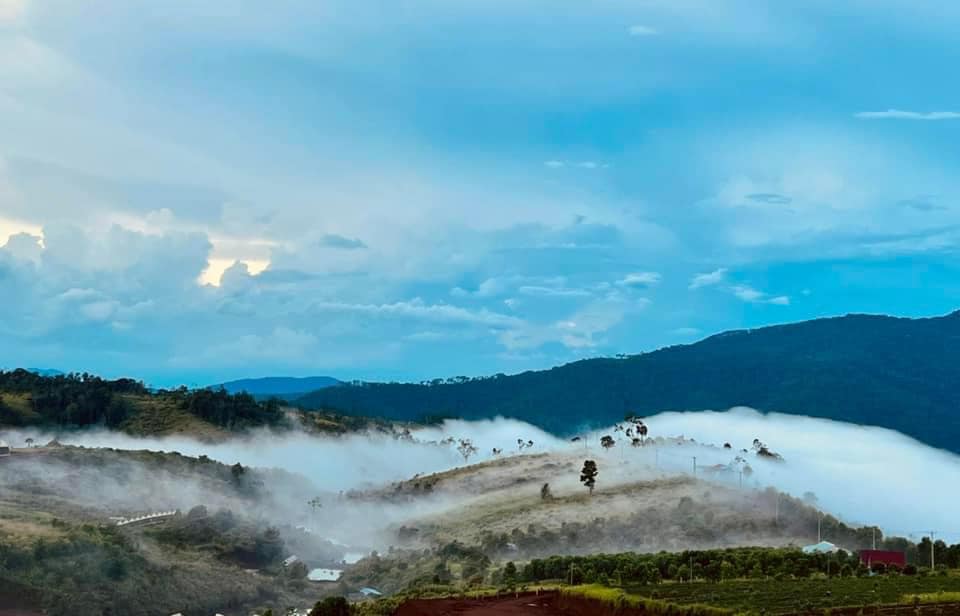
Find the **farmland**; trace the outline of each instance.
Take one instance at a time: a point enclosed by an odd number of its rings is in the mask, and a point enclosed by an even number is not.
[[[867,606],[908,602],[912,596],[919,594],[928,600],[937,593],[960,592],[960,576],[953,575],[921,576],[894,575],[872,577],[742,580],[734,580],[717,583],[702,582],[628,586],[624,590],[629,594],[682,605],[701,604],[737,611],[762,611],[778,614],[852,606]]]

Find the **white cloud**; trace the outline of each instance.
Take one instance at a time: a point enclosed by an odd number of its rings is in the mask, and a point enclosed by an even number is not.
[[[7,22],[15,22],[25,15],[27,7],[27,0],[0,0],[0,24]]]
[[[729,290],[738,298],[745,302],[752,303],[764,303],[783,306],[791,304],[788,296],[771,296],[764,292],[756,289],[749,285],[743,284],[730,286]]]
[[[894,119],[917,120],[931,121],[944,120],[953,120],[960,119],[960,112],[952,111],[940,111],[924,112],[890,109],[885,111],[868,111],[855,113],[855,117],[862,119]]]
[[[628,31],[631,36],[640,37],[645,37],[656,36],[660,34],[658,30],[649,26],[640,24],[636,24],[629,27]]]
[[[627,287],[648,287],[656,285],[660,283],[663,278],[659,272],[646,271],[644,272],[636,272],[627,274],[623,279],[617,281],[616,285]]]
[[[517,292],[522,295],[530,296],[549,297],[589,297],[593,294],[585,289],[528,285],[518,287]]]
[[[549,160],[544,162],[544,166],[554,169],[573,167],[590,170],[603,169],[607,169],[610,167],[609,163],[600,162],[592,160],[571,161],[563,160]]]
[[[728,270],[725,268],[719,268],[711,272],[698,274],[693,277],[689,285],[689,289],[693,290],[705,287],[713,286],[724,282]]]
[[[449,304],[428,304],[418,297],[411,300],[380,304],[353,304],[344,302],[326,301],[314,302],[310,304],[310,310],[319,313],[334,313],[351,314],[370,317],[405,318],[432,322],[454,324],[470,324],[481,325],[500,329],[520,326],[524,323],[518,318],[493,312],[487,309],[471,310]]]
[[[746,302],[759,302],[764,296],[765,294],[747,285],[735,285],[731,287],[731,292],[740,299]]]

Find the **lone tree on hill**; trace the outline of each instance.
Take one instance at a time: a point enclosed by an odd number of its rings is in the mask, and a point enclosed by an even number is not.
[[[242,479],[246,472],[245,467],[238,462],[231,467],[231,473],[235,481],[239,483]]]
[[[478,449],[469,439],[461,439],[457,448],[457,450],[464,459],[465,463],[468,462],[469,457],[477,453]]]
[[[640,421],[637,426],[637,432],[641,438],[641,443],[642,445],[644,440],[648,433],[648,429],[647,425]]]
[[[594,490],[598,473],[598,469],[594,460],[585,460],[583,467],[581,471],[580,480],[589,490],[591,497]]]
[[[550,487],[550,483],[544,483],[541,489],[540,493],[542,501],[548,501],[554,499]]]
[[[605,449],[609,449],[615,446],[615,441],[610,435],[606,435],[601,438],[600,445]]]

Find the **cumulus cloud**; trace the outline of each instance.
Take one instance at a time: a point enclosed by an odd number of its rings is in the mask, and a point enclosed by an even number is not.
[[[960,119],[960,112],[952,111],[939,111],[923,112],[891,109],[883,111],[865,111],[854,114],[856,118],[865,119],[893,119],[916,120],[930,121],[945,120],[953,120]]]
[[[26,233],[18,233],[10,236],[2,247],[6,251],[15,258],[22,260],[34,261],[35,262],[39,260],[43,250],[42,243],[42,237]]]

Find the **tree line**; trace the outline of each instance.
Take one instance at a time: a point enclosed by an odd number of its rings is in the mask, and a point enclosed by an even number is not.
[[[231,394],[222,389],[215,390],[205,389],[189,390],[184,387],[172,390],[151,391],[140,381],[129,379],[108,380],[86,373],[75,373],[52,376],[44,376],[22,369],[0,372],[0,392],[16,397],[20,403],[15,407],[13,402],[0,396],[0,425],[18,426],[56,427],[61,428],[99,426],[118,428],[139,412],[146,412],[152,408],[151,402],[171,402],[181,409],[194,416],[218,426],[232,429],[278,424],[284,417],[278,400],[272,399],[261,402],[246,393]]]
[[[688,582],[694,580],[717,582],[725,580],[752,578],[806,578],[817,574],[846,577],[867,575],[869,571],[856,555],[842,550],[834,554],[818,553],[807,553],[795,548],[775,548],[750,547],[699,551],[663,552],[652,554],[630,553],[581,556],[553,556],[543,559],[533,559],[519,570],[516,581],[533,583],[545,580],[563,580],[569,584],[596,583],[616,585],[635,584],[655,584],[664,581]],[[910,563],[899,573],[913,575],[926,572],[915,563]],[[894,572],[881,564],[877,564],[874,572]],[[938,569],[945,573],[946,563]]]

